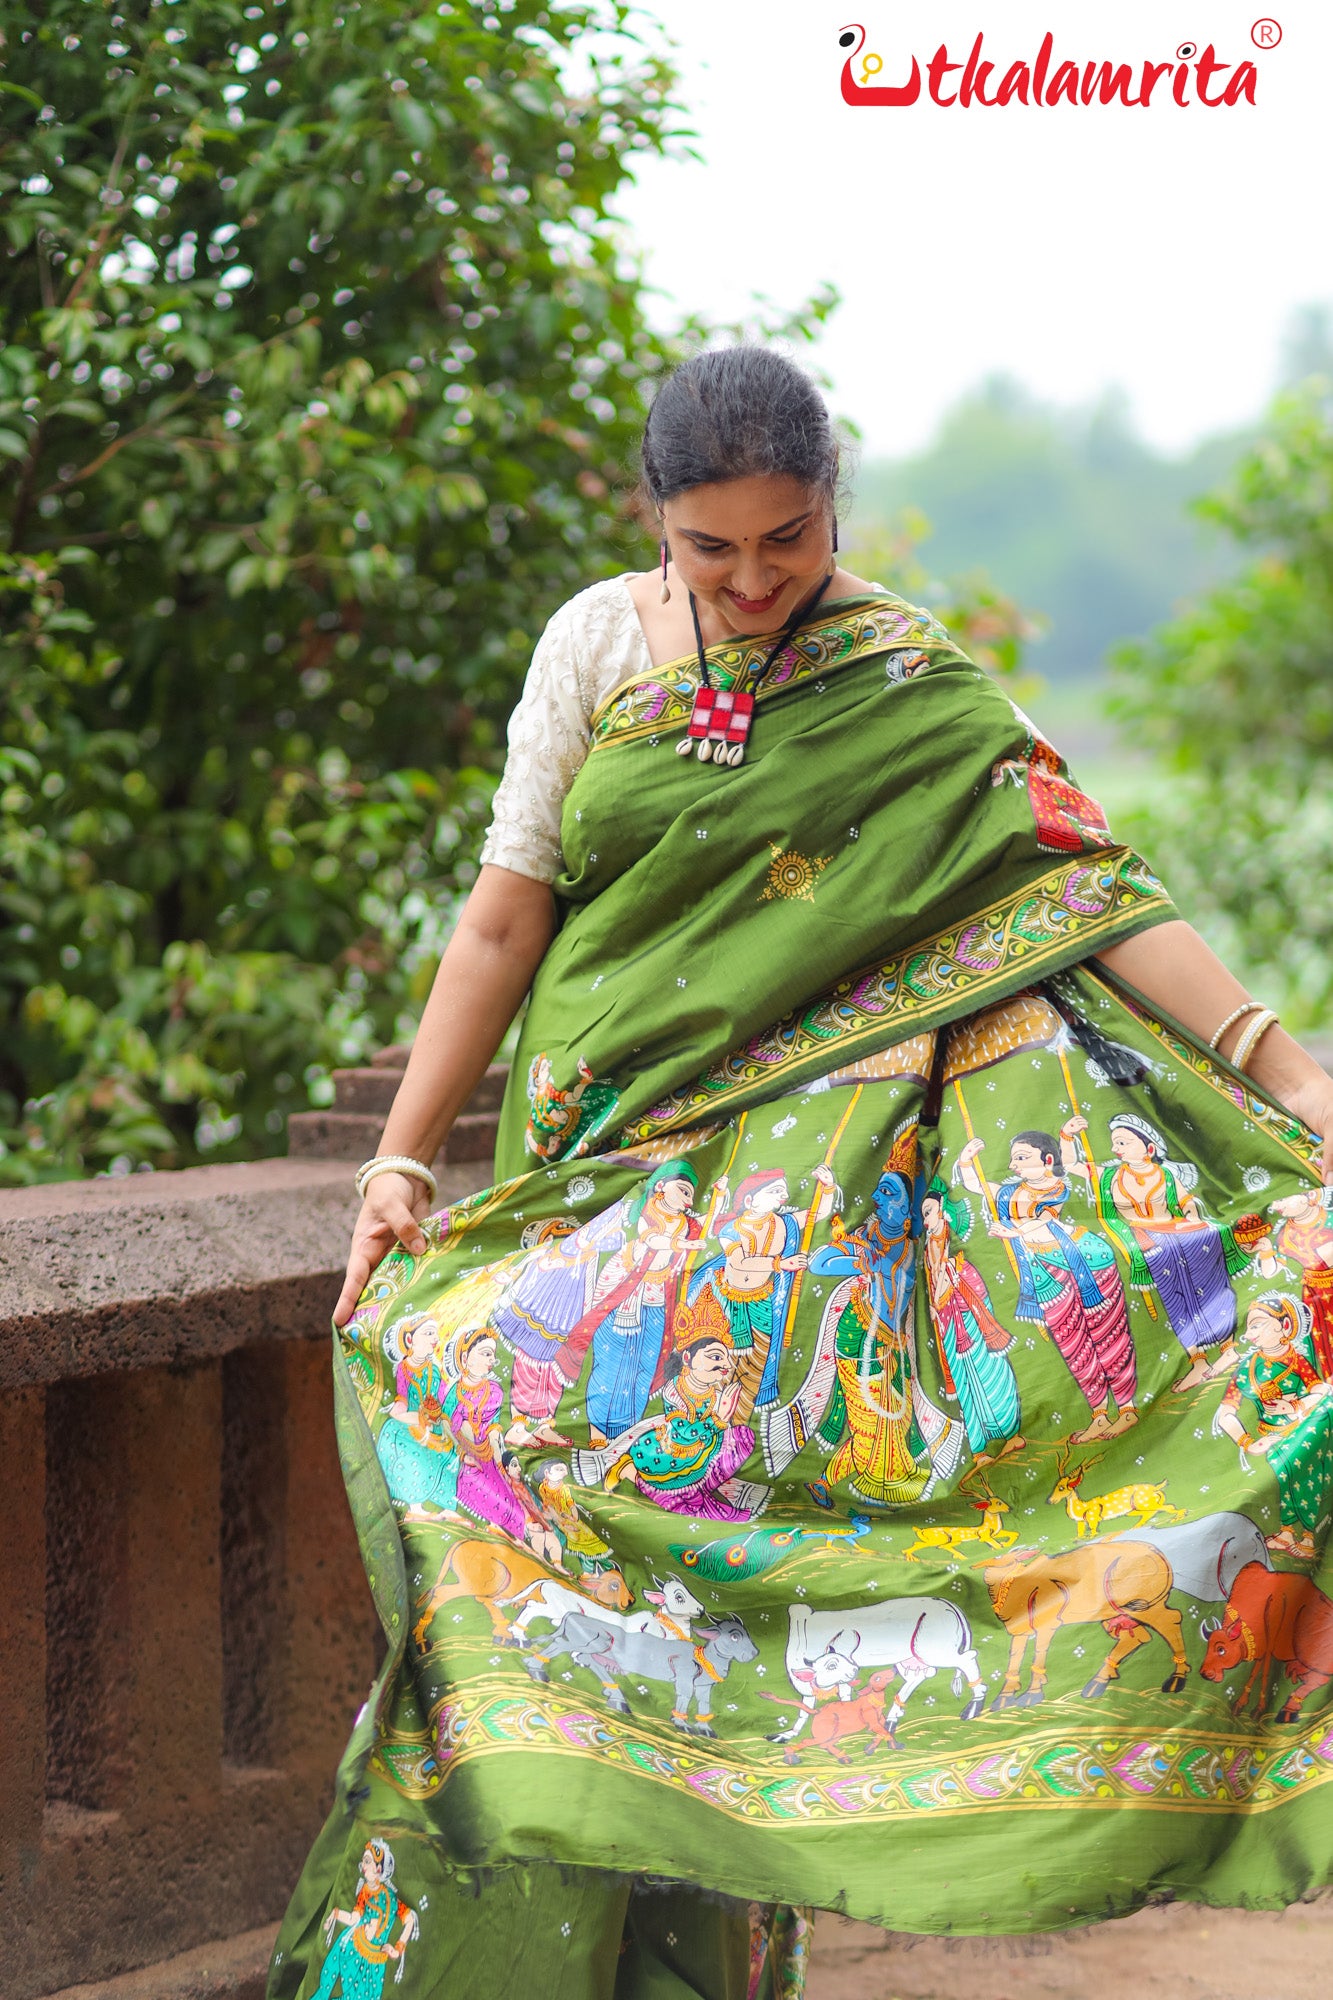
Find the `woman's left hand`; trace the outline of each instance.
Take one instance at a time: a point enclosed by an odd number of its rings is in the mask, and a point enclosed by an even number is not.
[[[1282,1094],[1281,1100],[1290,1112],[1322,1138],[1320,1165],[1322,1177],[1326,1185],[1333,1185],[1333,1079],[1321,1070],[1293,1090]]]

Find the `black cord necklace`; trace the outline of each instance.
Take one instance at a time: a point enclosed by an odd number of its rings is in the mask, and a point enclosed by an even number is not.
[[[710,679],[695,597],[691,590],[689,599],[697,650],[700,680],[686,734],[676,746],[677,754],[688,755],[694,748],[699,759],[725,766],[737,766],[743,759],[758,690],[772,666],[801,624],[813,613],[833,580],[831,572],[794,612],[747,687],[748,670],[743,669],[731,690],[714,688]]]

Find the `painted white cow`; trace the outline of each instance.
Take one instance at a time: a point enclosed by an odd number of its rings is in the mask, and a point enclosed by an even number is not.
[[[861,1669],[894,1668],[902,1682],[884,1719],[892,1731],[916,1688],[940,1671],[952,1672],[955,1696],[966,1682],[971,1694],[961,1718],[968,1721],[982,1713],[988,1690],[980,1674],[970,1623],[962,1611],[948,1602],[926,1597],[909,1597],[843,1611],[819,1611],[802,1604],[790,1605],[786,1668],[800,1707],[794,1725],[769,1739],[783,1744],[798,1736],[815,1710],[820,1694],[836,1687],[840,1699],[849,1699],[852,1680]]]
[[[522,1646],[528,1642],[530,1624],[546,1620],[557,1628],[568,1613],[590,1613],[608,1625],[627,1632],[650,1633],[660,1637],[690,1637],[692,1620],[703,1615],[704,1607],[678,1578],[667,1578],[658,1589],[644,1593],[649,1602],[661,1606],[661,1613],[647,1611],[619,1612],[594,1603],[582,1592],[552,1577],[531,1583],[508,1599],[497,1600],[506,1608],[516,1605],[521,1607],[509,1626],[510,1638]]]

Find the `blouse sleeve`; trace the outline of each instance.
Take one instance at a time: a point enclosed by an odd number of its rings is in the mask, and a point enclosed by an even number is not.
[[[538,641],[520,699],[509,721],[507,761],[494,798],[492,821],[481,850],[481,863],[501,866],[542,882],[553,882],[561,867],[560,826],[563,801],[589,750],[591,717],[603,692],[619,678],[616,640],[624,642],[627,610],[636,626],[638,622],[624,585],[615,580],[586,589],[557,610]]]

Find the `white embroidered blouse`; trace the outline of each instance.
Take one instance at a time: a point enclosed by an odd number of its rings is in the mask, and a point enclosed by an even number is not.
[[[522,694],[509,722],[507,762],[493,802],[493,818],[481,851],[481,860],[547,883],[555,878],[561,867],[560,825],[563,800],[589,751],[591,717],[607,694],[624,680],[652,668],[647,643],[627,583],[630,572],[592,584],[555,611],[534,650]]]
[[[481,863],[501,866],[539,881],[552,882],[561,868],[560,826],[563,801],[590,749],[592,716],[606,696],[625,680],[653,669],[647,643],[628,585],[631,571],[586,587],[554,612],[536,646],[521,696],[508,724],[506,764],[493,803],[493,817],[481,850]]]

